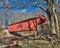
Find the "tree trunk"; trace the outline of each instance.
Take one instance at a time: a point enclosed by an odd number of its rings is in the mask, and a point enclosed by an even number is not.
[[[54,16],[55,28],[57,36],[60,37],[59,26],[58,22],[58,18],[55,12],[56,9],[55,8],[53,4],[53,12]]]
[[[50,22],[51,32],[55,34],[57,34],[58,37],[60,37],[59,27],[58,22],[58,20],[57,16],[55,12],[56,11],[53,0],[49,0],[45,1],[47,2],[47,14]]]
[[[50,25],[51,29],[50,27],[52,34],[56,34],[54,21],[53,9],[52,11],[53,7],[52,9],[53,1],[54,0],[49,0],[45,1],[47,2],[47,13],[50,23]]]

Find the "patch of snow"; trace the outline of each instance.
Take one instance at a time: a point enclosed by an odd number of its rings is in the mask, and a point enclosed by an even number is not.
[[[8,30],[3,30],[3,33],[5,33],[7,37],[13,37],[15,35],[13,35],[8,32]]]

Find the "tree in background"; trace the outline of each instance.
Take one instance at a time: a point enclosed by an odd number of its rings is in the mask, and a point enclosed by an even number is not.
[[[6,29],[9,24],[13,23],[13,19],[14,21],[13,16],[13,11],[8,10],[4,9],[3,10],[5,11],[1,12],[0,16],[1,15],[0,17],[1,21],[0,19],[2,28],[5,28]]]

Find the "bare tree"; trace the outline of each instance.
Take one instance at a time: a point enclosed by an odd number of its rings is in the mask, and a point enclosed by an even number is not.
[[[58,38],[60,34],[59,31],[58,21],[56,13],[55,5],[54,4],[54,0],[48,0],[46,1],[47,3],[47,12],[49,20],[50,20],[50,24],[52,33],[54,33],[58,35]]]

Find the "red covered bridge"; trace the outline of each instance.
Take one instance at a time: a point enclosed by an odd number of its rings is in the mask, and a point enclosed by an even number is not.
[[[8,26],[8,30],[9,32],[13,32],[24,31],[32,31],[30,30],[35,31],[37,30],[37,25],[41,25],[41,24],[45,23],[46,19],[47,18],[43,15],[41,16],[29,19],[19,22],[9,25]]]

